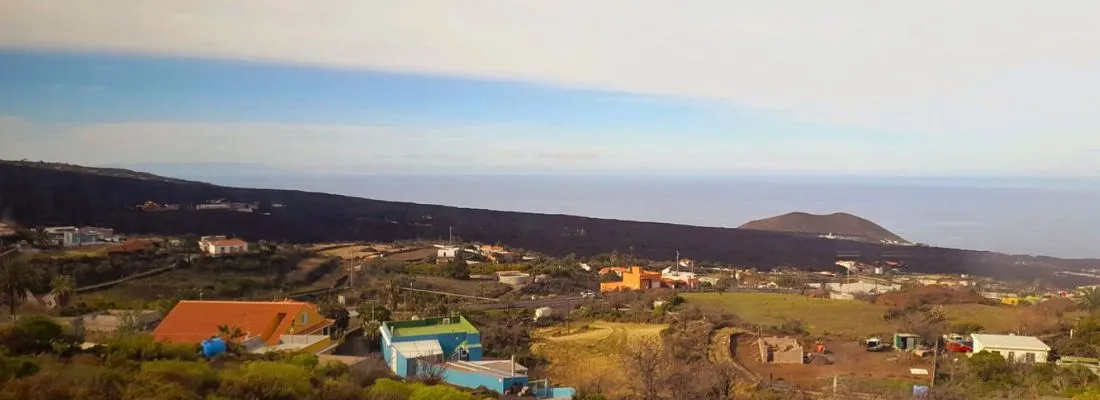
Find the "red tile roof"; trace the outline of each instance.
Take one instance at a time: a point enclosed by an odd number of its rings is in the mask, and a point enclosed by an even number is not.
[[[108,247],[107,250],[110,253],[126,253],[144,251],[152,249],[152,242],[145,240],[128,240],[119,245]]]
[[[224,239],[222,240],[218,240],[211,243],[213,245],[217,247],[233,247],[246,246],[247,242],[237,239]]]
[[[246,337],[270,335],[262,338],[270,345],[277,344],[282,334],[310,334],[332,324],[334,320],[319,318],[307,321],[307,326],[294,326],[294,333],[291,329],[297,318],[302,312],[312,310],[311,315],[316,315],[316,307],[310,303],[291,301],[265,302],[233,301],[190,301],[186,300],[178,303],[163,320],[153,333],[154,338],[160,341],[183,343],[198,343],[217,334],[219,325],[225,325],[239,327]]]

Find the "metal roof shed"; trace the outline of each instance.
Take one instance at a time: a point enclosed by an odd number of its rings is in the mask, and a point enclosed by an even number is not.
[[[1051,351],[1050,347],[1039,339],[1032,336],[1000,335],[990,334],[972,334],[975,352],[980,352],[982,348],[1012,349],[1019,350],[1044,351]]]
[[[985,351],[1001,354],[1008,362],[1039,363],[1047,362],[1051,348],[1036,337],[1028,336],[977,334],[972,334],[973,348],[974,353]]]

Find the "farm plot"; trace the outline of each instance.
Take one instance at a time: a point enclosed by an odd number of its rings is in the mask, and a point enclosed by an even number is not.
[[[532,347],[535,352],[548,358],[551,362],[546,373],[555,384],[578,387],[600,388],[605,393],[612,396],[625,394],[628,378],[619,364],[618,355],[627,343],[635,338],[646,337],[656,338],[666,325],[617,323],[599,321],[580,326],[545,328],[534,333],[536,342]]]

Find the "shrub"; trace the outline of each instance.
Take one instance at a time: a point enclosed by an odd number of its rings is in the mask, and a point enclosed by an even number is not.
[[[349,374],[350,370],[348,365],[338,361],[329,361],[314,368],[314,375],[322,378],[333,379],[337,379]]]
[[[375,381],[374,385],[370,387],[369,392],[370,396],[377,399],[396,400],[408,400],[412,394],[414,389],[411,385],[408,385],[391,379],[383,378]]]
[[[40,316],[28,316],[17,321],[13,326],[0,330],[0,344],[16,354],[31,354],[64,352],[79,343],[79,338],[65,333],[61,325],[48,318]]]
[[[351,382],[340,380],[326,380],[320,389],[311,398],[314,400],[358,400],[364,397],[364,390]]]
[[[318,365],[319,361],[318,357],[311,354],[301,353],[297,354],[290,358],[289,363],[293,365],[301,367],[307,369],[312,369]]]
[[[263,361],[254,361],[246,364],[243,368],[225,374],[219,390],[220,394],[236,399],[271,400],[285,400],[300,399],[309,395],[312,390],[309,373],[303,368],[294,365]]]
[[[416,389],[409,398],[409,400],[473,400],[473,396],[469,393],[464,392],[450,386],[437,385],[433,386],[428,386]]]
[[[161,360],[142,363],[140,369],[140,376],[151,381],[163,381],[177,384],[190,391],[202,393],[218,387],[218,374],[204,363],[190,361],[170,360]]]

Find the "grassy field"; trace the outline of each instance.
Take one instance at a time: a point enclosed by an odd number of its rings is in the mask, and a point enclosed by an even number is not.
[[[535,352],[548,358],[551,363],[547,372],[552,382],[558,385],[581,387],[597,385],[607,394],[613,396],[623,394],[628,377],[619,365],[618,355],[622,349],[631,339],[641,337],[657,337],[665,325],[615,323],[598,321],[585,325],[575,325],[567,329],[563,327],[548,328],[537,331],[534,335],[536,342],[532,347]]]
[[[805,296],[768,293],[686,293],[682,295],[688,304],[695,304],[705,308],[718,308],[737,315],[748,323],[759,325],[779,325],[789,320],[801,320],[811,335],[822,335],[860,337],[870,334],[893,332],[894,327],[882,318],[887,307],[859,301],[820,299],[812,299]]]
[[[894,326],[881,318],[888,307],[859,301],[820,299],[810,299],[805,296],[768,293],[687,293],[682,295],[689,304],[694,304],[707,308],[719,308],[737,315],[749,323],[759,325],[780,325],[786,320],[796,319],[802,321],[811,334],[847,337],[856,337],[893,332]],[[985,331],[993,333],[1008,332],[1017,327],[1027,308],[976,304],[958,304],[941,306],[950,323],[972,322],[982,325]]]
[[[328,257],[338,257],[344,259],[353,259],[370,255],[377,254],[374,250],[372,246],[364,245],[354,245],[352,246],[344,247],[322,251],[319,253],[323,256]]]

